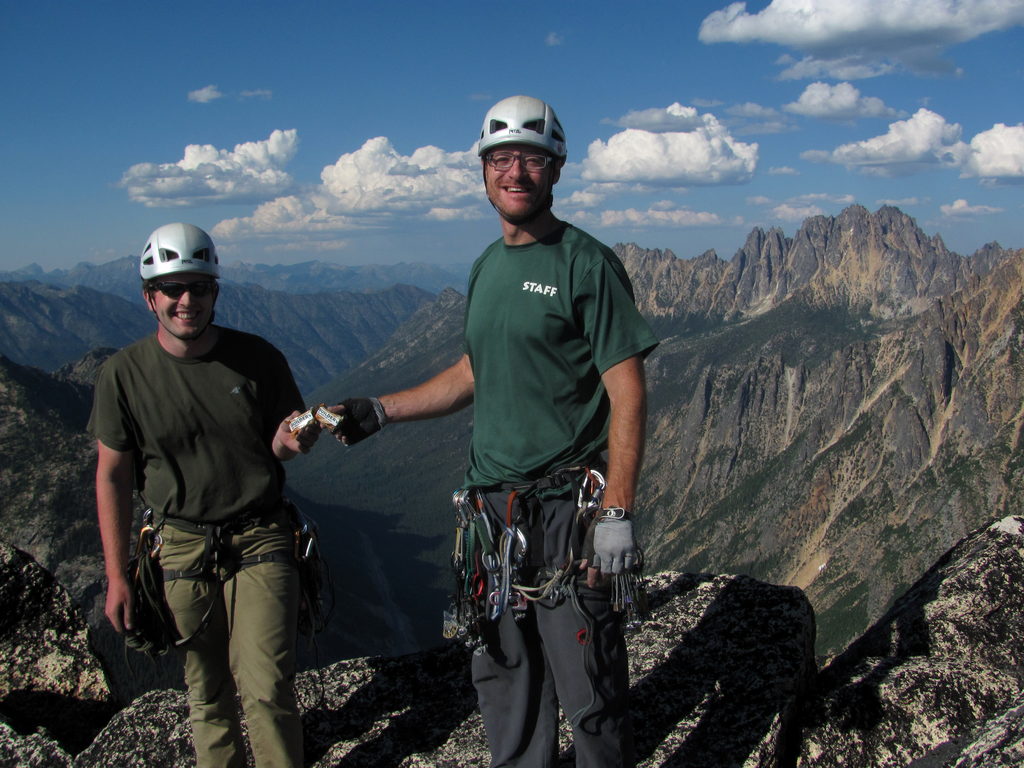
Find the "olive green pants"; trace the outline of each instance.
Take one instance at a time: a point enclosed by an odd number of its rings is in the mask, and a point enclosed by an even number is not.
[[[243,567],[225,582],[219,598],[217,582],[182,578],[166,582],[166,596],[180,633],[185,638],[199,626],[212,601],[216,600],[208,625],[179,651],[183,660],[198,768],[244,768],[245,756],[236,692],[240,695],[253,755],[258,768],[301,768],[303,762],[302,727],[294,692],[297,613],[300,597],[298,569],[289,557]],[[223,541],[234,562],[257,555],[293,552],[293,530],[285,511],[239,533],[224,536]],[[182,530],[167,523],[162,530],[161,566],[167,571],[188,571],[201,566],[206,536],[200,531]]]

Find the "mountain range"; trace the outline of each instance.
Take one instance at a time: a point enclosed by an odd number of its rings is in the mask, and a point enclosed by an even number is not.
[[[803,589],[816,611],[818,653],[827,658],[840,652],[954,543],[989,520],[1022,512],[1021,437],[1024,252],[989,244],[970,256],[956,255],[895,207],[871,212],[855,205],[836,217],[811,217],[792,238],[777,230],[755,230],[728,262],[711,252],[689,259],[632,245],[615,246],[634,283],[638,304],[663,340],[647,362],[650,396],[649,439],[636,517],[651,570],[742,574]],[[62,361],[56,353],[61,332],[80,346],[121,346],[120,338],[152,331],[144,306],[90,288],[48,286],[36,283],[0,283],[0,320],[8,338],[0,373],[0,481],[5,492],[0,535],[57,570],[77,601],[96,600],[98,540],[91,529],[91,447],[81,431],[89,397],[89,374],[104,352],[57,372],[45,373],[86,353],[76,350]],[[461,482],[472,413],[465,412],[446,419],[389,427],[372,439],[348,449],[328,439],[288,466],[289,492],[321,522],[327,552],[337,564],[342,600],[401,651],[436,645],[448,584],[447,568],[453,519],[447,500]],[[389,392],[416,383],[459,357],[464,296],[450,287],[436,294],[402,285],[368,294],[331,291],[303,294],[226,282],[218,320],[264,335],[286,352],[311,403]],[[351,654],[362,642],[349,623],[337,629],[328,654]],[[99,307],[108,320],[86,334],[74,308]],[[22,340],[43,326],[46,343]]]

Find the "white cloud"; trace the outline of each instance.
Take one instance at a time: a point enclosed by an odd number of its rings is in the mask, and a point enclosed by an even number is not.
[[[771,134],[783,133],[795,129],[790,121],[776,109],[751,102],[730,106],[724,111],[732,117],[728,122],[732,131],[738,135]]]
[[[796,176],[801,174],[795,169],[787,166],[770,167],[767,172],[770,175],[787,175]]]
[[[268,89],[253,89],[251,90],[244,90],[239,94],[241,99],[259,99],[268,100],[272,98],[273,92]]]
[[[787,46],[805,54],[805,58],[792,66],[783,76],[792,78],[829,76],[845,80],[881,74],[900,66],[915,71],[948,71],[949,65],[938,58],[943,49],[997,30],[1006,29],[1024,23],[1024,4],[1017,0],[858,0],[774,0],[756,14],[747,13],[745,2],[735,2],[707,16],[701,24],[699,39],[705,43],[730,42],[740,43],[765,42]]]
[[[986,215],[1000,213],[1004,210],[1002,208],[980,205],[972,206],[964,199],[957,199],[952,204],[942,205],[939,207],[942,214],[948,217],[972,217],[978,215]]]
[[[376,137],[366,141],[359,150],[342,155],[335,164],[324,168],[321,174],[323,196],[328,199],[329,210],[347,212],[411,210],[425,211],[437,207],[448,207],[469,197],[479,198],[481,186],[479,163],[473,151],[448,153],[434,146],[421,147],[409,156],[401,156],[386,137]]]
[[[637,111],[631,111],[617,120],[612,122],[622,128],[630,128],[654,132],[683,132],[695,130],[703,126],[704,122],[694,107],[684,106],[677,102],[665,108],[653,108]]]
[[[563,37],[559,34],[555,32],[549,32],[545,39],[545,44],[550,47],[558,46],[563,43]]]
[[[252,236],[286,234],[294,235],[298,234],[334,232],[359,228],[359,223],[351,217],[328,214],[309,200],[293,195],[279,198],[259,205],[251,216],[224,220],[215,225],[211,233],[216,238],[229,240]]]
[[[943,117],[926,109],[919,109],[910,119],[891,123],[886,134],[861,141],[842,145],[830,152],[814,150],[802,153],[801,157],[812,162],[832,162],[867,174],[887,177],[907,175],[943,165],[959,165],[969,148],[961,140],[961,125],[947,123]]]
[[[481,180],[478,160],[472,151],[449,153],[432,146],[421,147],[408,156],[400,155],[385,136],[368,139],[357,151],[345,154],[321,171],[321,184],[306,193],[279,198],[259,206],[252,216],[221,221],[214,229],[214,233],[229,238],[308,232],[328,232],[379,227],[389,223],[396,216],[405,215],[443,221],[480,218]]]
[[[292,186],[292,179],[283,169],[297,151],[298,135],[295,129],[273,131],[267,140],[236,145],[233,150],[218,149],[211,145],[187,145],[182,160],[172,163],[142,163],[131,166],[122,176],[119,185],[126,188],[131,199],[150,207],[178,207],[204,203],[250,202],[279,195]]]
[[[435,207],[426,212],[425,216],[430,219],[438,221],[457,221],[478,220],[484,218],[485,213],[478,208],[453,208]]]
[[[1024,124],[1009,126],[999,123],[988,130],[974,136],[970,143],[970,150],[962,169],[962,177],[977,177],[1007,181],[1024,181]]]
[[[876,204],[882,206],[892,206],[897,207],[922,205],[926,201],[916,197],[907,197],[909,198],[893,199],[880,199],[876,200]]]
[[[880,61],[864,56],[845,56],[827,60],[811,57],[807,57],[797,60],[790,56],[786,55],[779,57],[776,63],[785,67],[779,74],[779,80],[802,80],[824,78],[830,78],[844,81],[871,78],[894,73],[898,71],[896,64],[886,61]]]
[[[849,194],[815,193],[806,193],[790,199],[788,202],[793,203],[805,203],[819,201],[829,202],[835,204],[847,206],[853,204],[855,200],[854,196]]]
[[[209,85],[199,89],[195,90],[188,93],[188,100],[193,102],[202,103],[207,103],[223,97],[223,95],[216,85]]]
[[[748,182],[756,168],[758,157],[758,144],[736,141],[713,115],[703,115],[701,127],[689,132],[658,133],[630,128],[610,137],[607,143],[597,139],[589,145],[587,156],[583,161],[582,179],[593,182],[651,183],[665,186],[735,184]]]
[[[791,203],[782,203],[772,209],[771,213],[775,218],[785,221],[802,221],[810,217],[815,216],[824,215],[824,210],[816,205],[795,205]]]
[[[753,102],[748,102],[731,106],[726,109],[727,113],[734,116],[741,117],[759,119],[763,119],[777,118],[779,115],[778,111],[773,108],[764,106]]]
[[[797,101],[783,106],[786,111],[806,116],[830,120],[849,120],[868,117],[896,117],[900,116],[897,110],[887,107],[880,98],[862,96],[859,90],[848,82],[839,83],[833,86],[823,82],[816,82],[807,86]]]
[[[567,207],[586,208],[593,208],[603,203],[608,196],[610,187],[617,186],[609,184],[592,184],[583,189],[573,191],[571,195],[561,204]]]
[[[652,226],[687,227],[720,225],[724,223],[721,217],[715,213],[694,211],[684,208],[678,208],[671,202],[663,201],[650,206],[646,212],[632,208],[623,210],[609,210],[601,212],[600,221],[601,226],[634,226],[643,227]]]

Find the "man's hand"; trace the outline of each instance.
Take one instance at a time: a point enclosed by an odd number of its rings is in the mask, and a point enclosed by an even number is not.
[[[379,431],[387,422],[387,417],[379,399],[375,398],[350,398],[343,401],[338,405],[328,409],[342,416],[341,422],[334,431],[336,438],[347,446],[353,445]]]
[[[132,589],[126,577],[110,579],[107,589],[105,608],[105,614],[117,633],[134,630],[133,617],[133,608],[134,598]]]
[[[631,571],[636,563],[637,549],[632,522],[624,517],[602,517],[600,512],[591,524],[586,536],[583,555],[585,559],[581,567],[588,566],[587,585],[593,588],[610,575],[621,574]]]
[[[294,411],[280,423],[273,441],[273,450],[278,459],[285,461],[300,453],[304,454],[309,452],[319,437],[321,428],[318,422],[314,419],[300,429],[293,432],[291,422],[300,415],[300,411]]]

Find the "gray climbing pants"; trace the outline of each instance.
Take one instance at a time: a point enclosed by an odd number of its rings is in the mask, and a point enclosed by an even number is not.
[[[559,704],[572,728],[578,768],[633,768],[635,761],[632,727],[628,707],[628,663],[620,616],[611,610],[609,590],[591,589],[581,582],[572,595],[532,602],[525,611],[509,610],[497,621],[484,621],[481,631],[484,644],[472,658],[472,676],[490,748],[492,767],[548,768],[557,765]],[[577,508],[570,496],[530,501],[530,506],[544,507],[527,515],[545,527],[545,545],[552,536],[566,537]],[[487,507],[504,510],[501,491],[487,494]]]

